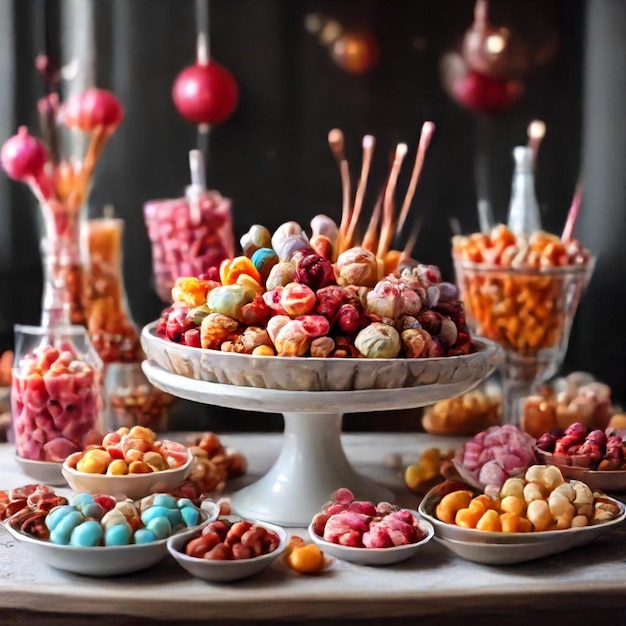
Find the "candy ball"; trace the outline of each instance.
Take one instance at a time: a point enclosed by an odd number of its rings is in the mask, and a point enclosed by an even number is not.
[[[378,322],[374,322],[360,331],[354,340],[354,344],[361,355],[367,358],[394,358],[399,354],[401,347],[401,341],[400,336],[394,327]]]
[[[85,547],[90,547],[99,545],[102,539],[103,533],[103,529],[99,522],[95,520],[87,520],[77,526],[72,530],[70,540],[70,545]]]
[[[104,546],[113,546],[126,545],[130,543],[132,534],[132,527],[127,523],[123,523],[107,528],[104,534]]]

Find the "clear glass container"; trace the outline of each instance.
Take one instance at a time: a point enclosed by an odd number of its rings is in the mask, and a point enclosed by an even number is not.
[[[464,305],[468,323],[475,334],[491,339],[504,349],[504,357],[500,368],[503,386],[503,418],[505,422],[519,423],[519,399],[531,394],[538,384],[547,380],[557,372],[565,357],[573,321],[580,301],[593,269],[593,259],[585,265],[550,267],[538,269],[506,268],[458,259],[454,260],[457,282]]]
[[[102,385],[102,363],[90,340],[85,328],[81,326],[64,326],[48,327],[15,325],[15,356],[12,371],[11,406],[13,435],[18,456],[32,460],[61,461],[70,454],[84,448],[91,432],[101,429]]]
[[[149,201],[144,206],[144,217],[152,249],[152,263],[156,292],[163,302],[171,303],[171,289],[176,279],[183,276],[199,276],[214,266],[219,266],[222,260],[233,257],[234,251],[234,242],[231,212],[231,201],[215,191],[205,191],[198,194],[187,193],[185,197],[174,199]]]
[[[87,223],[87,234],[89,254],[89,279],[86,284],[87,329],[94,345],[104,363],[121,362],[130,363],[139,361],[143,358],[137,329],[130,315],[122,272],[122,244],[124,229],[124,220],[106,217],[101,219],[90,219]]]

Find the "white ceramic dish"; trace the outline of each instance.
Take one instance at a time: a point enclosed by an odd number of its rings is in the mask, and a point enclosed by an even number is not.
[[[219,561],[188,556],[184,552],[185,545],[192,539],[200,536],[202,529],[211,522],[209,521],[194,529],[171,537],[167,540],[167,549],[180,566],[195,577],[211,582],[231,582],[251,577],[260,573],[270,566],[273,561],[283,553],[288,543],[288,534],[282,527],[261,521],[249,520],[254,524],[272,531],[278,535],[280,542],[276,550],[267,554],[250,559],[230,560]]]
[[[66,486],[66,481],[62,473],[63,463],[59,462],[42,461],[23,458],[15,454],[14,459],[21,469],[24,474],[40,483],[52,486]]]
[[[611,521],[591,526],[550,531],[523,533],[508,533],[485,531],[469,528],[464,528],[440,521],[435,514],[436,505],[445,494],[457,488],[469,488],[461,483],[448,482],[435,487],[424,497],[418,509],[419,513],[433,525],[436,539],[457,555],[472,561],[488,564],[510,564],[523,562],[562,552],[571,548],[586,545],[623,522],[626,517],[626,508],[622,502],[606,496],[606,498],[619,507],[620,514]]]
[[[327,541],[313,532],[313,521],[308,528],[308,533],[312,540],[324,553],[337,559],[361,565],[376,566],[390,565],[404,561],[415,556],[423,546],[433,538],[434,532],[433,524],[418,517],[417,512],[411,511],[418,521],[419,528],[426,533],[424,538],[418,542],[405,545],[386,548],[360,548],[344,546]]]
[[[120,476],[112,476],[104,474],[91,474],[79,471],[68,466],[67,462],[63,463],[62,472],[72,490],[76,492],[85,492],[93,494],[106,494],[114,496],[123,495],[131,499],[136,500],[152,493],[167,492],[171,491],[185,480],[190,471],[193,455],[189,450],[187,463],[177,468],[144,474],[131,474]]]
[[[474,338],[477,351],[471,354],[458,356],[420,359],[335,359],[291,357],[263,357],[198,348],[178,344],[156,337],[156,322],[145,326],[140,337],[147,357],[168,371],[195,380],[249,387],[296,391],[342,391],[423,387],[446,385],[450,388],[447,397],[469,390],[491,373],[500,361],[502,351],[494,342],[481,338]],[[442,397],[436,396],[429,401],[435,402]]]
[[[150,568],[167,556],[167,539],[158,540],[153,543],[138,545],[83,547],[60,545],[38,539],[11,527],[8,519],[3,523],[8,532],[26,548],[37,560],[57,569],[87,576],[102,577],[128,574]],[[220,510],[216,505],[210,510],[204,505],[201,510],[202,524],[209,523],[217,518]],[[196,530],[197,526],[191,529],[182,531],[172,537],[176,537],[180,534],[189,534]]]
[[[560,461],[559,457],[535,447],[535,452],[539,460],[543,463],[558,466],[566,480],[574,479],[583,482],[593,489],[611,492],[621,492],[626,491],[626,470],[612,470],[602,471],[569,465]]]

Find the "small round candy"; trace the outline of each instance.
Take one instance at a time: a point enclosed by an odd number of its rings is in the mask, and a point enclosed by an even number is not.
[[[147,509],[142,512],[141,516],[141,520],[147,527],[151,520],[156,518],[161,517],[167,518],[169,509],[163,506],[153,505]]]
[[[181,512],[178,508],[173,509],[169,509],[167,517],[172,527],[175,527],[182,523],[183,520]]]
[[[108,466],[107,471],[107,475],[119,476],[128,474],[128,465],[124,459],[116,459]]]
[[[56,507],[51,510],[45,518],[45,523],[48,530],[53,531],[61,520],[70,513],[77,511],[74,506],[70,505],[62,505]]]
[[[74,509],[62,518],[51,532],[50,537],[50,542],[61,545],[68,545],[70,542],[71,534],[75,527],[76,527],[84,521],[83,515],[78,511]]]
[[[166,538],[170,536],[172,532],[172,525],[167,517],[154,517],[146,526],[147,530],[148,530],[158,539],[162,539]]]
[[[104,546],[116,546],[129,544],[131,540],[132,530],[131,526],[127,523],[123,523],[107,528],[104,535]]]
[[[250,228],[248,232],[241,237],[240,242],[244,255],[250,258],[257,249],[271,247],[271,233],[266,227],[258,224],[254,224]]]
[[[146,528],[142,528],[135,531],[134,538],[134,543],[139,545],[144,544],[153,543],[157,538],[151,531]]]
[[[180,509],[181,516],[184,523],[187,527],[191,527],[197,525],[199,521],[199,511],[195,507],[191,506],[187,506]]]
[[[178,505],[176,499],[172,496],[168,494],[164,494],[155,494],[152,505],[155,506],[161,506],[165,507],[169,509],[177,509]]]
[[[70,540],[70,545],[85,547],[90,547],[99,545],[103,535],[103,529],[99,522],[95,520],[87,520],[74,528],[71,533]]]
[[[261,276],[262,280],[266,280],[273,266],[279,262],[278,254],[271,248],[259,248],[252,254],[251,261]]]

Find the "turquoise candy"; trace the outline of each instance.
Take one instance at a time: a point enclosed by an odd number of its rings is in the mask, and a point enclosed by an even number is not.
[[[156,517],[149,522],[146,527],[157,539],[164,539],[170,536],[172,532],[172,525],[167,517]]]
[[[279,258],[275,251],[271,248],[260,248],[253,253],[251,260],[257,270],[264,280],[267,278],[272,268],[279,262]]]
[[[178,526],[182,522],[182,518],[181,511],[177,508],[173,509],[169,509],[167,517],[172,527]]]
[[[109,527],[105,532],[104,537],[104,546],[115,546],[126,545],[131,543],[132,529],[128,522]]]
[[[135,531],[134,538],[134,544],[147,544],[156,541],[156,537],[150,530],[146,528],[142,528]]]
[[[199,521],[199,510],[192,506],[186,506],[180,510],[183,521],[187,527],[191,527],[197,525]]]
[[[99,522],[95,520],[88,520],[73,528],[70,538],[70,545],[85,547],[90,547],[99,545],[101,542],[103,534],[103,529]]]
[[[80,511],[85,517],[100,520],[104,514],[104,509],[99,504],[95,502],[92,494],[86,493],[80,493],[73,496],[70,502],[70,504]]]
[[[170,510],[169,508],[162,506],[156,506],[152,505],[147,509],[142,512],[141,516],[141,520],[146,527],[152,519],[161,517],[168,518],[168,513]]]
[[[179,498],[177,502],[178,509],[182,509],[186,507],[193,507],[195,506],[192,501],[188,498]]]
[[[72,512],[77,512],[75,507],[71,505],[62,505],[53,508],[48,514],[45,518],[45,524],[49,531],[53,531],[62,519]]]
[[[74,509],[59,520],[50,534],[50,542],[61,545],[69,545],[72,531],[80,524],[84,521],[83,515],[78,511]]]
[[[168,494],[156,494],[153,499],[152,506],[163,506],[169,509],[177,509],[177,504],[176,499],[172,496]]]
[[[88,493],[77,493],[72,496],[70,500],[70,504],[76,507],[80,507],[86,504],[90,504],[94,502],[94,498],[92,494]]]

